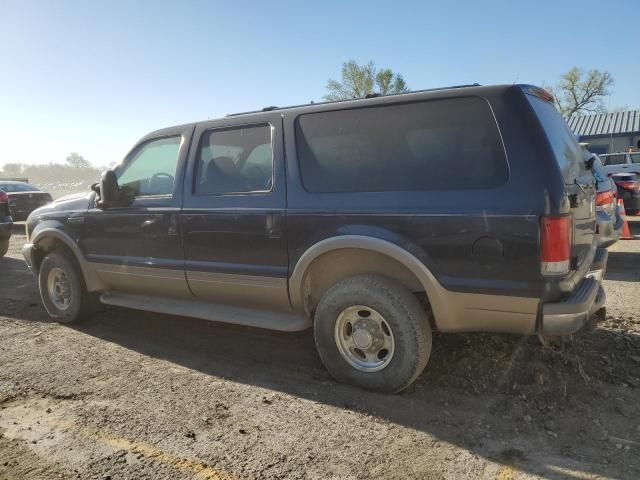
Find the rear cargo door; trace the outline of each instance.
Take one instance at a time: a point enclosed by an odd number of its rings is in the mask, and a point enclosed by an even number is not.
[[[596,214],[595,201],[595,187],[593,175],[587,168],[583,152],[576,139],[563,118],[550,101],[534,96],[528,95],[530,102],[540,121],[549,141],[555,159],[564,179],[573,218],[573,249],[572,256],[574,260],[573,270],[577,269],[588,255],[593,243],[595,232],[595,218]]]

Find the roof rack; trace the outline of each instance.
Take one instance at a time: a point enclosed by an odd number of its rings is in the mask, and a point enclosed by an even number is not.
[[[314,105],[322,105],[338,103],[350,101],[356,101],[369,99],[417,93],[454,89],[467,88],[481,86],[478,82],[471,84],[466,84],[441,87],[427,89],[415,90],[409,92],[397,93],[382,95],[378,93],[367,94],[364,98],[328,101],[322,102],[311,102],[306,104],[302,104],[283,107],[271,106],[265,107],[259,110],[248,111],[228,114],[227,113],[226,117],[238,116],[273,111],[278,110],[282,110]]]

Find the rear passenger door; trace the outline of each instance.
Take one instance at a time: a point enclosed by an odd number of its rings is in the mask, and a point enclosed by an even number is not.
[[[181,216],[187,282],[193,294],[200,299],[220,304],[280,310],[290,310],[287,286],[288,259],[287,254],[285,214],[286,198],[282,138],[282,122],[279,114],[262,114],[253,118],[243,116],[199,124],[196,128],[185,179],[183,208]]]

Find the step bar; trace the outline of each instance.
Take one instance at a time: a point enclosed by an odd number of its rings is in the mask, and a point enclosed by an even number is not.
[[[302,316],[289,313],[276,312],[212,304],[196,300],[175,299],[110,291],[102,294],[100,300],[103,304],[152,312],[164,314],[189,317],[225,323],[289,332],[305,330],[312,325],[310,320]]]

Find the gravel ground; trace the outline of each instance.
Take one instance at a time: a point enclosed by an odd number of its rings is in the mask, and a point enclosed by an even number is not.
[[[620,242],[611,248],[607,276],[608,316],[595,332],[580,335],[561,352],[542,348],[535,338],[479,334],[434,336],[434,351],[426,371],[408,391],[396,396],[374,394],[334,383],[323,368],[315,350],[311,333],[285,334],[113,308],[73,329],[50,322],[42,309],[34,283],[18,252],[26,237],[15,234],[9,255],[0,261],[0,479],[189,479],[316,479],[419,478],[423,479],[640,478],[640,220],[632,226],[638,240]]]

